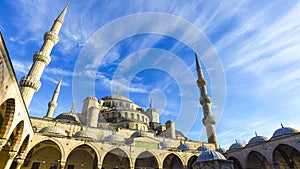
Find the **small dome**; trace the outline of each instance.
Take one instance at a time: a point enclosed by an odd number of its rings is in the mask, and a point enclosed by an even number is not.
[[[202,152],[198,157],[196,161],[196,163],[199,162],[211,161],[216,160],[227,160],[222,154],[216,151],[211,150],[207,150],[207,151]]]
[[[49,126],[42,128],[39,132],[39,133],[52,134],[56,134],[64,136],[65,136],[69,135],[66,133],[66,131],[59,127],[55,126]]]
[[[222,149],[221,147],[216,150],[216,151],[222,154],[226,153],[227,150],[223,148]]]
[[[203,145],[201,147],[200,145],[197,149],[197,151],[207,151],[207,147]]]
[[[88,139],[97,140],[97,138],[94,134],[94,133],[91,132],[86,130],[83,130],[76,132],[73,137],[75,138],[84,139]]]
[[[236,142],[237,143],[232,144],[229,149],[230,150],[236,149],[240,149],[240,148],[244,147],[244,144]]]
[[[190,150],[194,148],[190,145],[188,144],[186,144],[185,143],[180,145],[177,147],[178,150],[183,151]]]
[[[260,143],[268,140],[268,138],[263,136],[256,136],[252,138],[251,138],[248,143],[248,145],[258,143]]]
[[[125,143],[125,140],[122,136],[114,134],[112,135],[108,135],[110,136],[105,137],[103,141],[106,142],[114,142]]]
[[[140,131],[135,131],[131,136],[131,138],[140,137],[142,136],[142,132]]]
[[[80,123],[78,116],[74,113],[72,112],[65,112],[67,113],[63,113],[57,116],[55,119],[61,121],[73,123]]]
[[[293,128],[287,127],[283,127],[282,125],[282,128],[277,129],[273,134],[272,138],[281,136],[286,135],[294,134],[295,133],[299,132],[299,131]]]
[[[159,143],[160,147],[163,148],[171,148],[175,146],[172,146],[172,144],[168,142],[164,141],[163,141]]]

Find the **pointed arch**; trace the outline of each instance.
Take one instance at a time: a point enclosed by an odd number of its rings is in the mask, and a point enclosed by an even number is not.
[[[28,153],[24,161],[24,167],[31,167],[35,165],[39,165],[41,169],[42,168],[50,168],[50,166],[58,166],[60,161],[62,160],[62,150],[58,144],[52,140],[48,139],[40,142],[34,145]]]
[[[246,168],[257,169],[271,169],[271,167],[267,160],[265,156],[259,152],[255,151],[251,151],[247,156],[246,161]]]
[[[0,138],[6,138],[12,123],[14,117],[15,109],[15,99],[11,98],[7,100],[1,104],[0,109]]]
[[[29,143],[30,135],[27,135],[23,141],[20,148],[17,156],[20,158],[25,158],[26,151],[28,147]]]
[[[232,161],[233,161],[233,165],[234,169],[243,169],[242,165],[238,158],[237,158],[230,156],[228,159]]]
[[[168,155],[167,155],[164,160],[163,163],[163,168],[166,169],[182,169],[183,167],[183,163],[182,161],[176,154],[172,153]]]
[[[136,159],[134,168],[137,169],[147,168],[148,169],[157,169],[159,168],[159,164],[157,159],[154,154],[148,151],[143,151],[145,152],[140,153]]]
[[[80,167],[93,169],[97,169],[99,160],[98,161],[99,157],[97,152],[94,148],[87,144],[81,144],[72,150],[69,154],[66,161],[66,167],[69,168],[78,168]]]
[[[188,161],[187,168],[188,169],[192,169],[192,166],[196,161],[198,157],[195,155],[194,155],[190,157]]]
[[[104,168],[114,168],[125,169],[130,168],[131,161],[130,160],[128,153],[123,150],[120,148],[115,148],[111,150],[104,156],[102,164],[103,169]]]
[[[275,168],[283,168],[286,166],[290,168],[300,168],[300,152],[295,148],[291,146],[284,144],[280,144],[274,149],[273,154],[273,161]]]
[[[22,137],[24,129],[24,121],[20,121],[14,129],[12,133],[11,133],[9,138],[8,140],[8,144],[10,144],[11,150],[14,151],[18,151],[18,149],[20,146],[20,144]]]

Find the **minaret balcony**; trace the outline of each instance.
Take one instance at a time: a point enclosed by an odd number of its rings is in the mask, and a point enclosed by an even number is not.
[[[44,40],[46,41],[47,40],[51,40],[54,44],[54,45],[58,43],[59,39],[58,35],[55,33],[51,31],[49,31],[45,33],[44,36]]]
[[[216,121],[216,119],[212,116],[206,116],[202,119],[202,123],[206,126],[207,125],[215,125]]]
[[[211,101],[210,97],[206,95],[206,96],[203,97],[203,95],[200,99],[200,104],[202,105],[206,103],[210,104],[211,102]]]
[[[41,82],[34,78],[26,76],[25,76],[21,78],[20,83],[20,87],[27,87],[32,88],[36,91],[34,92],[38,91],[41,85]]]
[[[34,56],[33,61],[36,62],[42,62],[46,65],[48,65],[51,61],[51,57],[47,55],[43,52],[41,51],[39,51],[35,53]]]
[[[57,107],[57,103],[52,101],[51,100],[48,104],[48,107],[52,107],[56,108]]]

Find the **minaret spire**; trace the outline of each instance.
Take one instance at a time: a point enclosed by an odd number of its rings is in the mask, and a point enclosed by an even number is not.
[[[150,108],[152,109],[153,108],[153,104],[152,97],[150,99]]]
[[[202,121],[202,122],[206,128],[206,131],[209,144],[210,143],[214,143],[217,150],[218,146],[218,142],[216,134],[215,125],[215,119],[213,116],[211,109],[210,103],[211,101],[206,89],[206,81],[203,74],[202,70],[199,63],[197,55],[195,51],[196,67],[197,75],[198,77],[197,84],[200,90],[200,95],[201,95],[200,99],[200,103],[202,106],[204,117]]]
[[[34,93],[38,91],[41,85],[40,79],[45,68],[50,62],[51,60],[50,54],[52,50],[54,45],[56,45],[59,40],[58,35],[62,26],[64,19],[69,3],[69,1],[66,6],[55,21],[50,31],[46,32],[44,35],[44,42],[40,50],[41,51],[36,52],[33,57],[33,63],[27,76],[22,77],[20,81],[20,89],[25,103],[28,109]]]
[[[48,110],[46,115],[45,118],[52,118],[54,110],[57,106],[57,101],[60,91],[62,81],[62,77],[61,76],[60,80],[57,85],[51,100],[48,104]]]

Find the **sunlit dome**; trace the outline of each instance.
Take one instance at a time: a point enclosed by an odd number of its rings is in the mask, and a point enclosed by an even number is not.
[[[106,142],[114,142],[125,143],[125,140],[122,136],[114,134],[112,135],[108,135],[110,136],[105,137],[103,141]]]
[[[163,148],[170,148],[174,147],[172,144],[166,141],[163,141],[159,143],[160,147]]]
[[[105,100],[103,101],[108,100],[120,100],[130,102],[134,102],[132,101],[128,98],[117,94],[109,96],[107,96],[102,98],[102,100]]]
[[[272,138],[278,137],[281,136],[293,134],[299,132],[298,130],[293,128],[287,127],[283,127],[283,126],[282,124],[282,128],[277,129],[273,134]]]
[[[202,152],[198,157],[196,161],[197,162],[213,161],[214,160],[227,160],[222,154],[216,151],[211,150],[207,150],[207,151]]]
[[[58,115],[55,119],[56,120],[64,122],[79,124],[80,122],[79,118],[78,117],[74,112],[74,104],[73,102],[70,112],[63,113]]]
[[[226,153],[227,150],[223,148],[219,147],[216,151],[223,154]]]
[[[256,136],[250,139],[248,143],[248,145],[259,143],[263,142],[268,140],[268,138],[264,136],[257,136],[256,134]]]
[[[40,133],[51,134],[55,134],[65,136],[69,135],[66,133],[66,131],[59,127],[55,126],[48,126],[43,128],[38,132]]]
[[[84,139],[88,139],[97,140],[97,138],[95,134],[90,131],[85,130],[81,130],[81,131],[76,132],[73,137],[75,138]]]

